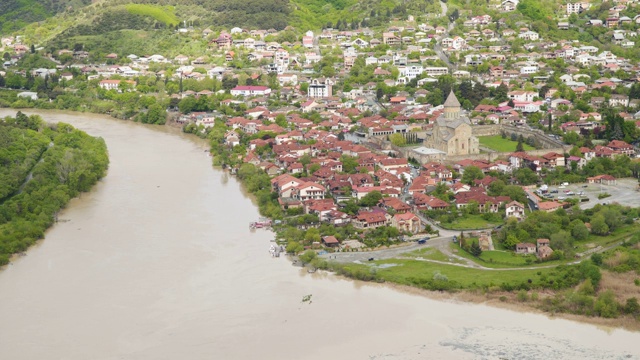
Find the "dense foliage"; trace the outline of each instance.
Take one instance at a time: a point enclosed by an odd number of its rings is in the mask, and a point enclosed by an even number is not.
[[[6,264],[11,254],[22,252],[36,241],[44,236],[44,232],[53,222],[57,212],[67,204],[69,200],[82,192],[88,191],[101,178],[105,175],[108,165],[108,157],[105,142],[101,139],[92,137],[64,123],[53,125],[46,124],[37,116],[29,117],[19,112],[15,118],[6,118],[0,121],[0,161],[3,165],[0,174],[3,195],[0,199],[0,264]]]
[[[19,29],[30,23],[34,22],[41,21],[57,13],[65,10],[69,7],[75,7],[89,4],[91,0],[4,0],[0,2],[0,31],[5,32]]]

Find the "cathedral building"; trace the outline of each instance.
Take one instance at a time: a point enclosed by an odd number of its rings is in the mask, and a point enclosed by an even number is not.
[[[471,125],[469,118],[461,114],[461,105],[452,90],[444,104],[444,113],[438,117],[431,131],[427,132],[424,142],[424,146],[428,148],[433,148],[445,152],[447,156],[479,154],[479,141],[477,137],[473,136]]]

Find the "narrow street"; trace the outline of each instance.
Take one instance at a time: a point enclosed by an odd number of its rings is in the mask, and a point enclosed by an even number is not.
[[[442,50],[440,43],[435,43],[434,50],[439,58],[446,63],[449,70],[453,70],[454,66],[449,60],[449,59],[446,55]],[[441,16],[446,18],[448,9],[447,4],[444,2],[440,1],[440,3],[442,10]],[[449,36],[449,32],[454,28],[454,24],[450,22],[447,27],[447,30],[443,37]]]

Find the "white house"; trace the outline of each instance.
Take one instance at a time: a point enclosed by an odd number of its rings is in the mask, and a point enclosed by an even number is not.
[[[532,31],[528,30],[530,31],[521,32],[523,33],[518,34],[518,38],[525,39],[525,40],[534,41],[539,39],[539,34],[536,32]]]
[[[516,201],[513,201],[508,204],[507,204],[505,209],[507,218],[511,217],[515,217],[516,219],[520,220],[524,219],[525,215],[524,209],[525,211],[524,205]]]
[[[532,91],[512,91],[508,93],[508,97],[513,100],[515,101],[528,102],[532,102],[533,100],[538,94]]]

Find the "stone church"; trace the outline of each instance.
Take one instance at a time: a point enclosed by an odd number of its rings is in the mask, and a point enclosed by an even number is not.
[[[442,151],[448,156],[478,154],[479,152],[479,139],[472,134],[471,122],[468,117],[461,115],[461,105],[452,90],[444,104],[444,113],[438,117],[433,126],[432,130],[427,132],[424,142],[424,147],[433,148]]]

